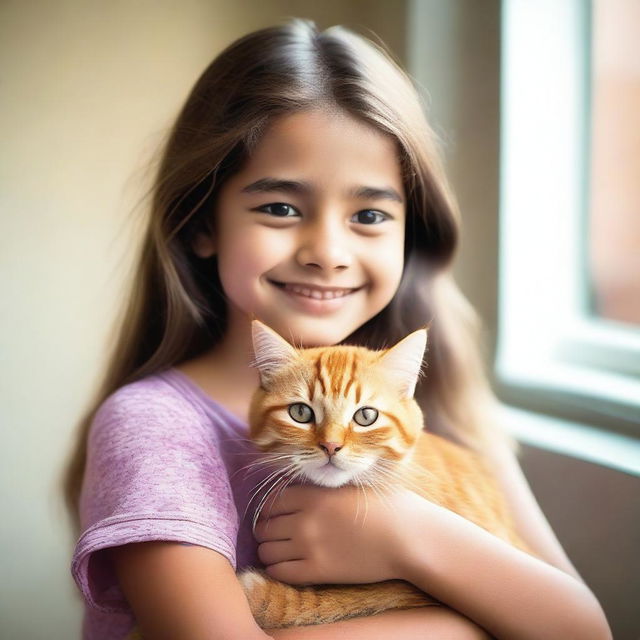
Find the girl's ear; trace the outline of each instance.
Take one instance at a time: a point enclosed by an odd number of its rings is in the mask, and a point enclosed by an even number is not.
[[[386,371],[391,373],[393,379],[399,383],[402,397],[413,397],[416,385],[420,376],[422,367],[424,354],[427,342],[427,329],[423,328],[413,332],[392,347],[385,351],[378,362]]]
[[[194,236],[192,247],[195,254],[201,258],[209,258],[216,254],[216,246],[212,234],[203,232],[199,232]]]
[[[254,351],[254,359],[251,365],[258,369],[262,387],[266,386],[273,374],[284,366],[292,362],[297,356],[296,350],[285,340],[280,335],[258,320],[254,319],[251,326]]]

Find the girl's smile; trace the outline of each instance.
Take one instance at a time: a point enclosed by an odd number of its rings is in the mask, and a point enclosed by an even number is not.
[[[216,256],[219,274],[228,305],[228,333],[224,340],[232,340],[243,353],[251,317],[255,316],[281,334],[304,346],[338,344],[378,313],[392,300],[400,282],[404,265],[405,196],[396,141],[371,126],[342,112],[317,109],[299,112],[275,119],[241,169],[221,186],[212,216],[212,234],[197,237],[193,248],[200,257]]]
[[[289,303],[295,305],[297,309],[319,315],[336,311],[349,302],[350,298],[359,292],[364,287],[325,287],[317,285],[302,283],[281,283],[270,280],[269,282],[282,292]]]

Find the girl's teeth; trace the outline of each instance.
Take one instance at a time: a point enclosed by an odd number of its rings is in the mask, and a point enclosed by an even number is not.
[[[345,296],[349,292],[348,290],[338,291],[322,291],[309,289],[309,288],[292,285],[285,285],[285,288],[295,293],[319,300],[325,299],[327,300]]]

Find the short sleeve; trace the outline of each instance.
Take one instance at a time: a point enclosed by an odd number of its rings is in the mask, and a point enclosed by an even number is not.
[[[87,462],[80,501],[80,514],[83,533],[77,542],[72,561],[72,573],[89,606],[107,612],[130,611],[118,584],[114,570],[101,550],[129,543],[149,541],[172,541],[203,546],[221,552],[236,567],[235,543],[238,532],[238,515],[220,447],[219,436],[206,415],[161,379],[152,377],[122,387],[106,399],[94,417],[87,442]]]

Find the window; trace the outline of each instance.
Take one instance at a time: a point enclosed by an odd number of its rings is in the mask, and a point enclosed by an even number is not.
[[[502,398],[520,406],[640,436],[640,132],[640,4],[635,0],[535,0],[503,0],[502,33],[501,145],[499,334],[496,373]]]
[[[594,0],[592,13],[591,134],[588,259],[591,289],[591,313],[610,320],[640,326],[640,3],[636,0]]]

